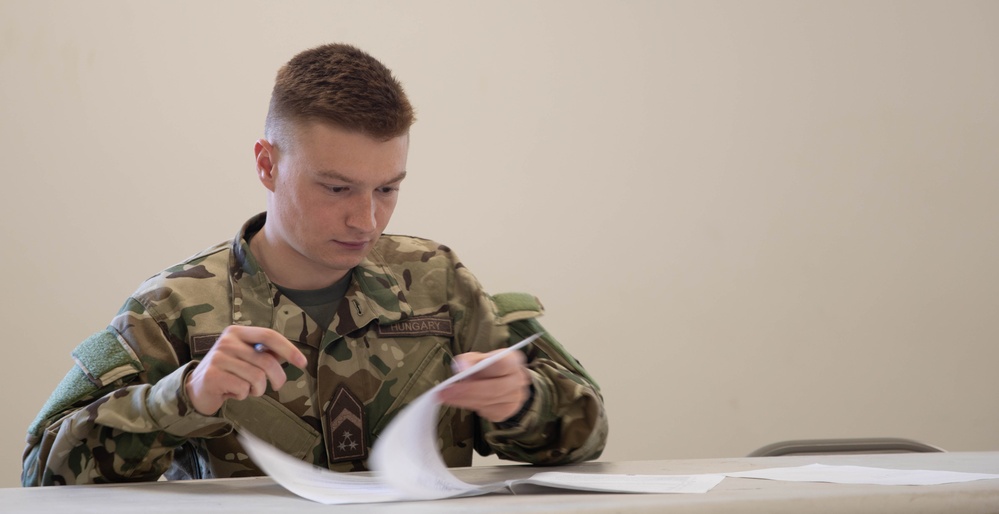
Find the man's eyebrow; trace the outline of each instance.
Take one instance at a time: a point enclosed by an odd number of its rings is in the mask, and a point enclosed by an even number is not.
[[[327,179],[330,179],[350,184],[356,183],[353,180],[342,174],[334,170],[321,170],[316,173]],[[400,182],[407,176],[407,171],[402,171],[393,178],[385,182],[385,184],[392,184]]]
[[[400,182],[407,176],[407,172],[405,170],[401,172],[396,176],[396,177],[385,183],[388,184],[394,184]]]

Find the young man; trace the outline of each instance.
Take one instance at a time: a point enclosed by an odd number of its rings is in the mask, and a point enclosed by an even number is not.
[[[90,337],[73,351],[74,365],[29,429],[22,479],[24,485],[73,484],[181,478],[237,477],[262,474],[237,442],[236,433],[244,429],[302,460],[337,471],[362,470],[377,436],[400,409],[451,373],[542,329],[535,319],[542,311],[535,298],[522,294],[489,296],[448,247],[423,239],[382,234],[392,214],[405,172],[413,112],[401,86],[378,60],[348,45],[327,45],[300,53],[278,72],[263,138],[254,145],[258,178],[267,190],[267,211],[248,220],[235,237],[153,277],[139,287],[106,329]],[[599,388],[574,358],[549,335],[445,392],[438,428],[444,459],[449,466],[470,466],[473,451],[536,464],[559,464],[597,458],[605,445],[607,422]]]

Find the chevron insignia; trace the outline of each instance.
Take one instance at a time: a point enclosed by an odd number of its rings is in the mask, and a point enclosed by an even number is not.
[[[331,437],[329,442],[331,459],[333,463],[348,461],[366,459],[368,452],[368,443],[366,439],[363,406],[353,393],[345,386],[341,385],[336,391],[327,413]]]

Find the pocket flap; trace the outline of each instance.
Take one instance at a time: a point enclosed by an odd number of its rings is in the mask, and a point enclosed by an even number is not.
[[[248,431],[256,437],[301,460],[312,461],[311,454],[321,438],[321,434],[270,396],[250,397],[243,400],[229,400],[224,404],[222,416],[235,424],[238,430]]]

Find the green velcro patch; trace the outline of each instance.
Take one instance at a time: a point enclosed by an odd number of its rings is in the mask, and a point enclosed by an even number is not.
[[[30,435],[38,435],[48,421],[81,400],[93,395],[101,388],[121,378],[141,372],[144,368],[129,347],[119,339],[116,332],[109,328],[90,336],[71,353],[76,364],[66,375],[51,395],[28,429]]]
[[[545,312],[543,306],[535,296],[526,293],[512,292],[498,294],[491,297],[493,302],[496,307],[496,314],[500,324],[507,324],[514,321],[537,317]]]
[[[129,346],[119,339],[117,332],[113,329],[109,328],[90,336],[73,350],[72,356],[78,367],[95,386],[99,388],[125,376],[141,372],[143,368],[137,357]]]
[[[86,377],[80,369],[74,366],[67,374],[50,396],[29,427],[28,433],[36,436],[40,435],[42,424],[55,415],[71,405],[91,394],[97,389]]]

